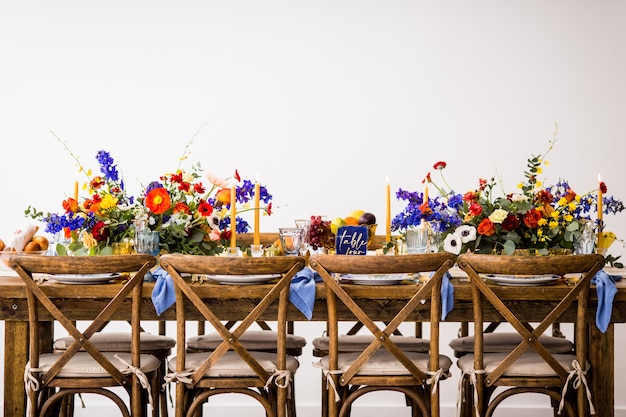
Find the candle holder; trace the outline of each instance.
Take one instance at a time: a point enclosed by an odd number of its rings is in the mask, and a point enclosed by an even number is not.
[[[263,245],[259,244],[252,244],[250,247],[252,257],[261,257],[265,254],[264,253]]]

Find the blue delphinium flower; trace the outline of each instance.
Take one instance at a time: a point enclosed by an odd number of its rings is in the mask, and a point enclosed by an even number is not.
[[[100,165],[100,169],[102,174],[104,175],[106,179],[117,182],[119,178],[119,175],[117,170],[117,166],[112,158],[109,153],[103,150],[97,152],[96,158]]]

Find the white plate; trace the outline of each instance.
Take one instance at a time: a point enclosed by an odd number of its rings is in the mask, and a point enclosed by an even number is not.
[[[498,275],[489,274],[485,277],[499,285],[516,286],[528,286],[545,285],[560,279],[560,275],[551,275],[529,276],[520,276]]]
[[[281,276],[280,274],[266,274],[262,275],[205,275],[205,277],[221,284],[246,285],[258,284],[267,282],[272,280]]]
[[[605,267],[604,270],[607,274],[611,276],[624,278],[626,275],[626,268],[625,268]]]
[[[393,285],[398,283],[404,280],[413,280],[413,276],[409,274],[404,273],[402,274],[343,274],[340,276],[341,280],[349,281],[354,284],[365,285]]]
[[[116,278],[122,274],[116,273],[109,273],[107,274],[66,274],[68,275],[53,274],[49,275],[49,278],[61,283],[70,284],[98,284],[107,283]]]

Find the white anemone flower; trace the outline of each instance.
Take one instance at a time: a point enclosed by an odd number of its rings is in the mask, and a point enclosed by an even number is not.
[[[448,234],[444,240],[443,247],[445,251],[457,255],[460,253],[462,247],[461,236],[455,232],[456,233]]]
[[[468,225],[461,225],[455,230],[455,234],[459,235],[459,237],[461,241],[461,243],[467,243],[472,241],[476,239],[476,229],[474,226]]]

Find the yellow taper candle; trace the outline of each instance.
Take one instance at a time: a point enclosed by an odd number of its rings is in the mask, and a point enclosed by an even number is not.
[[[231,204],[230,211],[231,237],[230,246],[232,248],[236,248],[236,190],[236,185],[231,185],[230,204]]]
[[[389,179],[387,176],[386,181],[386,241],[389,242],[391,241],[391,213],[390,192],[390,188]]]
[[[255,185],[254,198],[254,238],[253,242],[256,246],[260,244],[260,185],[257,178]]]
[[[597,208],[598,229],[597,238],[597,247],[601,249],[603,244],[603,197],[601,176],[598,174],[598,185]]]
[[[74,200],[77,201],[78,201],[79,187],[78,181],[75,181],[74,184]]]
[[[424,190],[423,203],[429,205],[429,201],[428,203],[429,198],[428,194],[429,190],[428,189],[428,185],[425,185]]]

